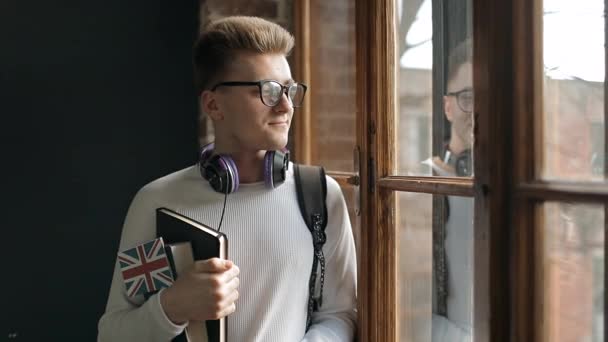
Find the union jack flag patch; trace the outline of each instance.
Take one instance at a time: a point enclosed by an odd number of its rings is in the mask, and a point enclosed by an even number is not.
[[[173,282],[174,278],[170,266],[165,250],[162,238],[158,238],[132,248],[122,251],[118,253],[118,259],[121,271],[124,281],[127,295],[132,298],[141,295],[169,287]]]

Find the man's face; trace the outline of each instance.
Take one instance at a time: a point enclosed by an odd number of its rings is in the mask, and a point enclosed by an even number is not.
[[[241,151],[276,150],[281,149],[287,145],[289,130],[293,113],[293,107],[290,100],[283,94],[279,103],[273,107],[266,106],[261,100],[259,86],[238,86],[234,87],[219,87],[212,93],[215,101],[215,109],[209,114],[216,123],[216,136],[222,136],[222,141],[231,145],[229,149]],[[219,82],[244,81],[275,80],[284,85],[293,83],[289,66],[285,57],[280,54],[266,54],[240,53],[232,64],[229,70]]]
[[[472,145],[473,127],[472,94],[472,63],[465,63],[460,66],[456,74],[448,83],[448,94],[458,93],[469,88],[471,92],[465,92],[461,93],[461,106],[458,102],[458,96],[444,96],[444,108],[447,119],[452,123],[452,134],[456,134],[456,138],[460,140],[464,149],[470,149]],[[471,109],[467,111],[463,110],[463,104],[465,109]]]

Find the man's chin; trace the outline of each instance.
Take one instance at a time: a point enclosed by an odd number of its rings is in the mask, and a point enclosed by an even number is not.
[[[284,136],[274,137],[268,142],[268,146],[269,146],[268,150],[279,150],[287,146],[288,140],[288,136],[286,135]]]
[[[287,141],[283,142],[285,143],[280,143],[272,144],[271,148],[267,149],[270,150],[280,150],[287,147]]]

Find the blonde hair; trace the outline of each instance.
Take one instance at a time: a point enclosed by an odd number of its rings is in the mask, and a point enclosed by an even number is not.
[[[208,24],[200,34],[194,48],[194,58],[195,80],[199,93],[212,86],[211,82],[218,82],[222,74],[226,72],[230,64],[240,52],[267,53],[276,53],[288,56],[294,45],[294,38],[290,33],[279,25],[258,17],[232,16],[213,21]]]
[[[449,82],[453,80],[458,72],[461,66],[467,63],[472,63],[473,56],[472,45],[472,41],[469,37],[456,45],[450,53],[448,57],[448,76],[446,81]]]

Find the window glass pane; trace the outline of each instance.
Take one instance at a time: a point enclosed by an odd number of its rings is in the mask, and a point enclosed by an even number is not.
[[[606,115],[604,109],[605,53],[604,0],[544,0],[543,28],[544,32],[543,60],[544,64],[544,100],[542,160],[541,176],[546,179],[597,181],[603,180],[606,165],[605,134]]]
[[[472,341],[473,291],[474,268],[473,257],[473,199],[453,196],[435,196],[427,194],[409,193],[400,192],[397,196],[398,254],[398,330],[399,341],[467,342]]]
[[[540,206],[540,213],[542,218],[541,243],[542,257],[539,269],[543,274],[538,291],[544,304],[539,306],[546,324],[542,325],[543,341],[561,342],[572,341],[582,341],[597,342],[604,341],[603,321],[604,291],[604,243],[605,215],[604,207],[599,205],[587,205],[550,202]]]
[[[334,0],[330,1],[314,0],[310,3],[310,15],[311,19],[310,32],[311,37],[310,46],[310,64],[311,76],[309,92],[312,118],[311,127],[313,134],[311,150],[312,163],[324,166],[327,170],[353,172],[353,150],[356,144],[356,102],[355,49],[355,21],[354,0]]]
[[[342,192],[344,196],[348,210],[350,220],[353,232],[357,254],[359,256],[360,249],[361,243],[360,236],[361,238],[361,231],[359,221],[359,216],[356,215],[357,201],[359,200],[358,187],[348,185],[346,186],[341,186]]]
[[[431,0],[397,0],[397,15],[396,20],[398,29],[397,48],[397,85],[398,107],[396,122],[397,163],[395,172],[400,175],[472,176],[473,106],[471,16],[471,0],[442,1],[443,6],[435,6]],[[432,18],[445,18],[443,21]]]

